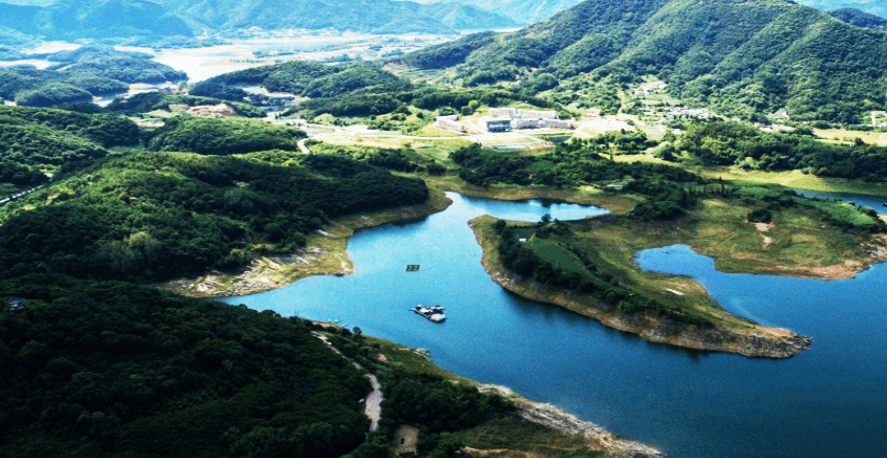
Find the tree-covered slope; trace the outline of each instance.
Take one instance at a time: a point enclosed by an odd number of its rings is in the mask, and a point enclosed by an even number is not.
[[[452,51],[454,58],[441,57],[443,61],[460,62],[456,73],[468,84],[524,79],[530,82],[550,74],[560,81],[590,72],[592,81],[610,77],[613,82],[630,81],[652,73],[670,84],[673,94],[715,107],[722,112],[735,114],[768,113],[787,106],[790,115],[858,123],[864,111],[885,107],[887,89],[887,33],[857,28],[816,10],[781,0],[628,0],[624,1],[588,0],[575,7],[514,33],[501,35],[462,58],[471,38],[462,39],[463,46]],[[434,65],[408,54],[399,60],[426,69]],[[566,89],[582,89],[589,79],[563,84]],[[454,43],[421,51],[417,56],[437,53]]]
[[[137,126],[130,120],[109,115],[87,115],[65,111],[18,107],[0,106],[0,153],[4,160],[10,160],[20,164],[48,167],[50,168],[70,162],[103,157],[108,154],[108,147],[137,145],[140,140],[140,133]]]
[[[321,227],[328,219],[345,214],[425,202],[430,194],[422,180],[392,176],[388,171],[345,158],[273,151],[239,157],[153,152],[105,159],[74,173],[61,174],[48,188],[5,206],[0,214],[0,275],[7,277],[33,272],[59,272],[85,278],[110,279],[163,280],[187,274],[199,274],[211,268],[239,267],[261,253],[291,251],[304,244],[304,235]]]
[[[320,97],[335,97],[364,88],[407,82],[373,64],[346,64],[331,66],[306,61],[292,61],[284,63],[233,72],[213,78],[209,81],[227,85],[246,84],[256,84],[274,92],[286,92],[313,98]]]
[[[150,288],[124,283],[88,283],[57,275],[24,277],[0,283],[3,301],[14,295],[29,299],[23,312],[0,311],[0,455],[10,458],[45,456],[78,457],[223,457],[255,456],[270,445],[269,434],[287,445],[290,457],[338,457],[361,444],[369,423],[359,402],[372,390],[362,373],[310,334],[310,329],[298,318],[289,319],[240,307],[179,297]]]

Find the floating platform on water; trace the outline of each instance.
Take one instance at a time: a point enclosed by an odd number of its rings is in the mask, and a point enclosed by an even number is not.
[[[444,307],[438,306],[426,307],[419,305],[410,310],[424,317],[433,322],[438,323],[445,321],[446,317],[443,312]]]
[[[417,272],[419,271],[421,266],[419,265],[408,265],[406,268],[406,272]]]

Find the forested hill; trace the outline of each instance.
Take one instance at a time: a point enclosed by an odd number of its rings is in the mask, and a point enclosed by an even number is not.
[[[785,107],[792,116],[858,123],[864,110],[884,109],[887,87],[887,33],[854,27],[819,11],[782,0],[589,0],[521,31],[479,40],[474,36],[400,57],[398,63],[426,69],[441,61],[457,64],[456,75],[468,83],[523,80],[529,82],[546,78],[566,89],[582,89],[599,81],[627,82],[652,73],[669,83],[675,95],[717,108],[721,112],[732,114],[770,113]]]

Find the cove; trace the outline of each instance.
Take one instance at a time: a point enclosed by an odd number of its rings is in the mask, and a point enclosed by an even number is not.
[[[636,258],[642,268],[695,277],[727,310],[816,338],[811,349],[789,360],[748,359],[737,355],[702,353],[651,343],[558,308],[522,300],[494,284],[480,264],[481,251],[467,222],[484,213],[511,220],[538,221],[545,212],[562,221],[606,212],[596,208],[535,202],[500,202],[467,198],[448,192],[454,203],[446,210],[415,223],[382,226],[357,232],[349,244],[349,256],[356,262],[355,274],[347,277],[312,277],[275,291],[227,299],[228,303],[318,320],[338,320],[376,336],[406,345],[430,349],[437,364],[462,376],[483,382],[504,385],[532,400],[549,402],[621,435],[655,447],[673,457],[784,457],[879,456],[887,447],[882,431],[887,413],[887,390],[882,388],[887,354],[887,313],[882,305],[887,277],[884,265],[878,265],[853,279],[833,282],[719,273],[713,269],[713,261],[680,246],[644,251]],[[448,320],[436,325],[407,310],[417,304],[445,306]],[[408,264],[421,264],[420,272],[405,272]]]

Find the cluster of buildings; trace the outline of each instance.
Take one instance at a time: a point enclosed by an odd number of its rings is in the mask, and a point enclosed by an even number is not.
[[[511,108],[490,108],[490,116],[479,118],[478,127],[483,131],[492,133],[499,132],[509,132],[514,130],[542,128],[563,129],[573,129],[572,121],[559,119],[556,111],[527,110]],[[467,133],[466,125],[461,123],[457,115],[437,117],[435,127],[458,133]]]
[[[504,132],[513,130],[541,128],[566,129],[570,129],[573,127],[571,121],[567,120],[559,120],[556,111],[527,110],[511,108],[490,108],[490,116],[479,119],[479,127],[488,132]]]

